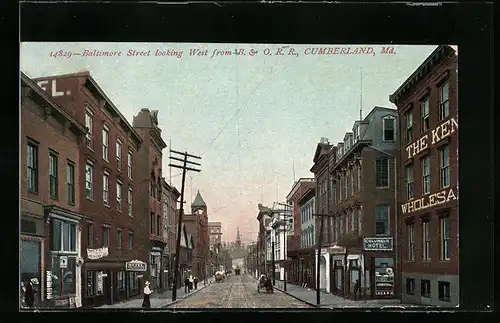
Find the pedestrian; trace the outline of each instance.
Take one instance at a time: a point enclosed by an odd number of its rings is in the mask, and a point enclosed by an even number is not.
[[[34,292],[33,285],[31,281],[29,281],[24,284],[24,292],[25,303],[28,308],[32,308],[34,303]]]
[[[189,289],[189,278],[186,276],[184,280],[185,293],[188,293]]]
[[[194,285],[194,289],[196,290],[197,289],[198,281],[198,277],[194,277],[194,281],[193,279]]]
[[[194,276],[190,275],[189,280],[189,290],[190,292],[193,288],[194,280],[193,281],[193,277]]]
[[[150,297],[150,295],[153,291],[149,288],[150,284],[149,281],[145,281],[145,286],[143,292],[143,300],[142,307],[145,308],[151,308]]]
[[[357,297],[358,291],[360,295],[359,295],[361,299],[360,286],[360,281],[361,280],[357,279],[354,286],[354,300],[357,300]]]

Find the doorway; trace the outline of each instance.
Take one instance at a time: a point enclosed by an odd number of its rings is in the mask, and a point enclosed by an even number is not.
[[[112,286],[111,281],[112,283],[111,277],[111,273],[109,270],[104,272],[103,283],[104,297],[104,301],[106,305],[111,305],[112,303],[112,299],[113,295],[112,290]]]

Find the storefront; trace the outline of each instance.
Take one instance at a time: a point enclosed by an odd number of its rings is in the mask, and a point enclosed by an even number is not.
[[[43,244],[44,240],[42,237],[32,236],[21,234],[20,253],[20,280],[21,290],[20,297],[21,295],[20,303],[21,307],[26,307],[24,296],[27,284],[32,284],[35,294],[34,307],[39,307],[42,300],[41,296],[44,292],[40,289],[44,281],[42,278],[42,266]]]
[[[369,272],[368,276],[371,282],[370,287],[370,294],[371,298],[381,299],[394,298],[396,289],[395,274],[394,265],[395,267],[395,255],[393,249],[393,237],[374,237],[372,238],[364,238],[365,264],[366,268],[369,268]]]
[[[345,271],[343,263],[344,263],[344,255],[332,255],[331,260],[331,275],[333,279],[331,281],[332,285],[330,289],[333,294],[338,295],[344,295],[344,279]]]
[[[46,207],[48,224],[49,238],[46,242],[47,251],[45,279],[45,290],[46,306],[53,308],[76,308],[81,307],[82,303],[81,292],[81,267],[83,263],[81,256],[81,246],[80,242],[81,236],[80,221],[81,217],[75,215],[55,207]]]

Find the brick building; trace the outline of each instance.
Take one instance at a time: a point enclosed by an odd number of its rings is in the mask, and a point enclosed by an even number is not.
[[[175,187],[168,184],[163,177],[162,182],[163,187],[162,191],[163,213],[163,238],[166,243],[166,245],[163,251],[162,268],[161,272],[162,276],[160,288],[162,289],[169,288],[173,282],[174,264],[175,266],[174,258],[176,250],[178,223],[178,215],[177,204],[181,193]]]
[[[403,302],[429,305],[456,306],[459,301],[459,275],[458,234],[459,230],[458,199],[458,117],[457,55],[450,46],[439,46],[390,97],[390,101],[396,104],[401,121],[400,130],[402,137],[400,152],[399,202],[401,206],[399,215],[401,232],[400,238],[402,266],[402,282],[404,286],[402,293]]]
[[[332,152],[334,148],[327,138],[322,138],[317,145],[313,160],[314,164],[310,170],[314,175],[316,185],[315,192],[315,207],[314,214],[330,214],[331,208],[331,196],[328,192],[329,188],[329,183],[331,158],[336,156]],[[318,243],[320,236],[321,221],[323,221],[323,230],[321,238],[322,246],[320,261],[320,289],[330,293],[330,272],[329,268],[330,258],[330,253],[328,248],[332,246],[332,218],[324,217],[315,217],[316,243]],[[318,265],[316,260],[316,267]]]
[[[222,242],[222,223],[220,222],[208,222],[210,246],[220,246]]]
[[[259,213],[258,211],[257,219],[259,222],[259,230],[257,244],[257,270],[261,273],[266,273],[267,268],[266,259],[266,251],[267,253],[266,244],[266,236],[267,228],[271,221],[270,215],[271,209],[259,203],[258,206]]]
[[[161,130],[158,125],[158,110],[152,111],[148,109],[142,109],[133,119],[133,129],[139,134],[143,141],[137,155],[136,169],[137,203],[140,207],[137,211],[141,222],[137,228],[139,241],[142,248],[138,250],[142,259],[147,259],[148,265],[148,270],[144,274],[144,280],[149,280],[152,288],[160,288],[164,285],[162,272],[163,264],[163,259],[162,255],[167,242],[167,238],[163,236],[164,221],[162,195],[163,186],[162,169],[162,150],[167,146],[161,136]]]
[[[291,259],[287,275],[290,282],[302,285],[306,284],[311,287],[315,286],[315,234],[315,220],[313,216],[314,210],[314,196],[316,184],[313,178],[301,178],[295,182],[286,198],[287,203],[292,205],[292,209],[294,228],[293,245],[295,248],[288,248],[287,256]]]
[[[45,77],[37,79],[37,84],[52,95],[54,99],[66,108],[74,118],[85,124],[88,130],[85,143],[79,146],[79,162],[82,167],[78,174],[81,195],[80,204],[80,211],[85,217],[81,224],[82,228],[82,250],[87,250],[83,256],[82,284],[83,306],[91,306],[115,303],[140,293],[138,274],[144,269],[137,251],[140,247],[135,239],[137,226],[140,222],[136,216],[137,209],[135,203],[135,171],[136,153],[143,141],[88,72]],[[136,259],[136,265],[131,267],[125,264]]]
[[[355,121],[351,132],[346,133],[344,141],[337,144],[335,162],[330,168],[330,187],[328,191],[332,204],[330,211],[333,216],[331,226],[333,230],[329,233],[335,247],[329,248],[330,256],[331,291],[345,297],[352,297],[355,283],[359,279],[361,296],[368,299],[377,298],[394,298],[397,294],[397,282],[395,276],[397,263],[394,242],[397,237],[396,226],[396,184],[399,137],[397,133],[397,110],[383,107],[374,107],[362,121]]]
[[[186,225],[188,232],[192,235],[195,242],[194,248],[193,261],[191,265],[191,271],[192,275],[197,277],[201,280],[205,280],[209,268],[208,267],[210,259],[210,253],[208,223],[207,206],[202,197],[199,191],[198,191],[196,196],[191,205],[191,214],[184,214],[183,221]]]
[[[32,279],[36,279],[35,306],[69,307],[70,299],[81,305],[81,258],[82,252],[80,223],[83,216],[79,211],[81,202],[79,146],[84,145],[86,130],[85,126],[60,105],[33,81],[21,72],[21,159],[20,163],[21,175],[21,208],[20,274],[21,284],[27,285]]]

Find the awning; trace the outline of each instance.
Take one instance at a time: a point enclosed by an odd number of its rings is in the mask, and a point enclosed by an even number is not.
[[[103,270],[101,271],[108,270],[125,271],[125,262],[102,262],[86,261],[84,264],[84,268],[87,270]]]

